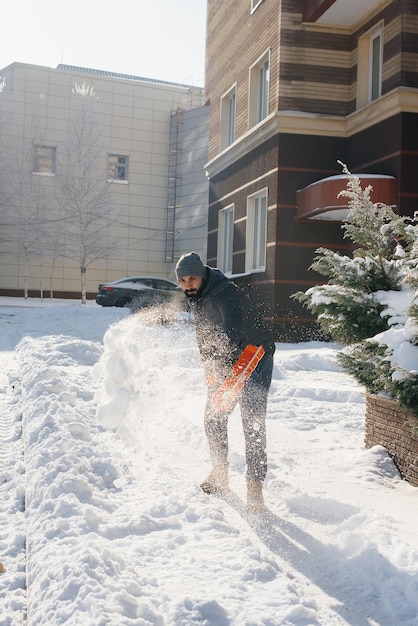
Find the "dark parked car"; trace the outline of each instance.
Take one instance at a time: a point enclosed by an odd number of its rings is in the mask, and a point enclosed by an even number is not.
[[[114,306],[121,307],[128,306],[133,309],[136,309],[161,303],[173,299],[181,290],[177,284],[169,280],[160,278],[135,276],[136,277],[128,277],[109,283],[103,284],[99,284],[99,292],[96,297],[96,303],[103,306]]]

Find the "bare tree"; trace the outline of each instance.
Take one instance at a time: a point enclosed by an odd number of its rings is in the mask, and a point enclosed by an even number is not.
[[[57,191],[63,219],[63,233],[64,237],[62,253],[65,258],[75,261],[80,268],[81,290],[81,302],[86,304],[86,273],[89,266],[96,261],[109,258],[115,247],[115,240],[109,239],[109,228],[116,218],[110,200],[109,183],[106,181],[103,142],[94,125],[90,97],[78,95],[75,108],[72,112],[70,139],[67,152],[58,159]]]
[[[39,247],[39,222],[43,208],[40,202],[38,181],[31,176],[31,151],[28,146],[29,142],[23,137],[20,142],[16,142],[14,149],[9,149],[7,153],[7,164],[5,168],[6,176],[3,180],[2,186],[4,193],[3,227],[8,242],[14,242],[18,249],[18,253],[23,266],[24,297],[28,299],[29,266],[31,259],[37,256]]]
[[[43,291],[43,275],[48,268],[51,298],[53,291],[53,275],[56,262],[60,257],[75,262],[80,270],[81,302],[86,303],[86,273],[89,266],[99,260],[108,259],[113,253],[116,241],[110,237],[110,226],[117,220],[106,176],[106,154],[103,131],[99,132],[94,123],[95,91],[83,84],[80,89],[74,89],[68,131],[68,142],[59,143],[47,167],[36,162],[35,153],[39,156],[39,149],[51,147],[48,126],[43,110],[34,109],[32,113],[33,120],[28,131],[26,125],[19,133],[9,134],[1,100],[0,133],[0,241],[9,242],[16,250],[23,271],[24,297],[28,298],[29,284],[29,268],[34,261],[39,263],[39,283],[42,297]],[[14,112],[10,109],[7,114],[13,119]],[[15,129],[20,127],[15,123],[9,126]]]
[[[52,301],[54,290],[53,283],[54,273],[57,261],[63,256],[62,251],[62,242],[63,220],[56,198],[55,189],[52,196],[46,196],[39,190],[38,198],[40,209],[36,220],[34,224],[34,230],[36,237],[35,253],[39,260],[40,270],[40,286],[41,298],[43,298],[44,284],[44,272],[48,272],[47,276],[49,285],[49,296]]]
[[[0,91],[0,253],[5,253],[5,245],[10,239],[8,228],[10,221],[12,203],[10,195],[9,174],[9,169],[10,158],[8,140],[6,133],[7,124],[10,123],[10,117],[7,112],[7,110],[1,97],[1,88]],[[0,87],[4,84],[0,82]]]
[[[42,132],[42,126],[36,111],[33,112],[32,123],[28,134],[23,126],[20,133],[8,134],[8,128],[17,126],[11,109],[6,107],[6,103],[0,100],[0,175],[1,239],[16,249],[19,264],[23,269],[23,283],[24,297],[28,298],[29,286],[29,267],[32,260],[41,258],[40,252],[43,246],[43,242],[49,241],[45,235],[46,221],[51,218],[53,211],[53,177],[36,176],[33,171],[34,141]],[[40,277],[42,290],[42,275]]]

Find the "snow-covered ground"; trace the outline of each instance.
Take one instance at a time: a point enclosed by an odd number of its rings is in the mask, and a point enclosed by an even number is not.
[[[364,398],[360,387],[340,371],[334,359],[339,346],[323,343],[277,344],[267,423],[269,467],[264,493],[269,512],[261,516],[246,515],[243,444],[238,410],[230,418],[231,497],[225,498],[204,495],[198,486],[210,467],[202,421],[205,385],[191,322],[183,320],[167,326],[120,309],[102,309],[93,303],[25,301],[0,298],[0,561],[5,569],[0,575],[0,626],[25,624],[47,626],[191,626],[416,626],[418,619],[418,490],[400,479],[391,460],[382,448],[364,449]]]

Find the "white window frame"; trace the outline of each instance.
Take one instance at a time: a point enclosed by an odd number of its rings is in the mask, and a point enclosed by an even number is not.
[[[227,275],[232,275],[233,261],[233,248],[234,226],[234,206],[233,204],[219,211],[218,232],[218,246],[217,255],[219,268]]]
[[[381,29],[370,38],[369,69],[369,103],[377,99],[381,96],[382,88],[382,67],[383,45],[383,34]]]
[[[269,110],[270,82],[271,55],[269,48],[250,68],[250,73],[249,82],[250,86],[249,95],[249,125],[251,127],[259,123],[268,116]]]
[[[235,85],[225,93],[221,98],[221,140],[220,138],[221,146],[221,150],[225,149],[235,141],[236,119],[236,85]]]
[[[264,0],[251,0],[251,13],[253,13],[263,1]]]
[[[128,183],[129,165],[129,158],[127,155],[123,155],[114,153],[108,153],[107,172],[107,178],[108,182],[117,183]],[[119,169],[125,173],[121,178],[118,174]],[[124,163],[119,163],[119,159],[124,159]]]
[[[381,21],[369,31],[360,37],[358,41],[357,68],[357,108],[363,107],[381,97],[382,91],[383,41],[384,43],[384,23]]]
[[[268,190],[267,188],[247,197],[247,216],[246,239],[246,272],[250,272],[265,271],[266,263],[267,237]]]

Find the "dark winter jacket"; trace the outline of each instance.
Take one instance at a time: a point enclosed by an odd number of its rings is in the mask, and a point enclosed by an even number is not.
[[[206,366],[213,364],[218,372],[229,369],[247,345],[252,344],[258,346],[263,345],[266,354],[270,356],[274,354],[275,346],[271,333],[248,296],[219,270],[206,266],[207,275],[199,292],[190,302],[192,310],[195,315],[197,340],[202,359]]]

